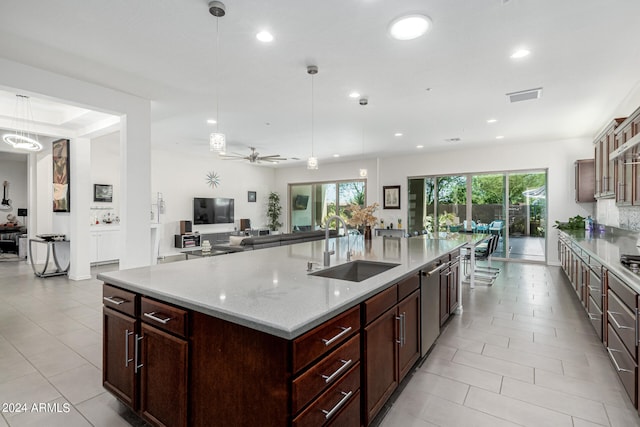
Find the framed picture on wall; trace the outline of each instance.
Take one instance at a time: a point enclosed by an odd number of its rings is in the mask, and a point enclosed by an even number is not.
[[[113,194],[113,190],[112,185],[102,184],[94,184],[94,202],[112,202]]]
[[[69,140],[65,139],[60,139],[52,143],[53,175],[53,212],[70,212],[70,181],[69,172],[70,168],[69,157]]]
[[[256,191],[248,191],[248,202],[256,202],[257,198],[257,194]]]
[[[383,186],[383,209],[400,209],[400,184],[395,186]]]

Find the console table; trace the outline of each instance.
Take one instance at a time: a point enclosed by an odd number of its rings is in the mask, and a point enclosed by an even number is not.
[[[404,236],[406,232],[404,229],[396,229],[398,228],[391,229],[375,228],[374,231],[376,236],[383,236],[400,237],[404,237]]]
[[[60,265],[56,251],[56,247],[65,246],[69,252],[70,248],[70,241],[66,240],[50,241],[38,239],[29,239],[29,257],[31,265],[35,275],[42,278],[67,274],[69,269],[69,261],[64,268]],[[41,271],[37,271],[32,252],[33,243],[44,244],[47,246],[46,258],[44,267]],[[53,259],[56,267],[56,271],[47,272],[49,265],[49,260],[51,255],[53,255]]]

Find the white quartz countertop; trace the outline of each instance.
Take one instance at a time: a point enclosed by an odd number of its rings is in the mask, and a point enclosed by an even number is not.
[[[615,274],[636,292],[640,294],[640,275],[632,272],[620,262],[620,255],[627,254],[636,255],[640,255],[640,247],[637,246],[639,237],[638,233],[624,230],[607,227],[605,231],[601,232],[597,231],[589,232],[582,230],[562,230],[561,233],[567,236],[593,259]]]
[[[406,238],[375,237],[370,241],[364,241],[362,236],[342,237],[330,240],[331,247],[335,246],[337,255],[331,255],[331,266],[346,263],[347,238],[354,253],[352,260],[365,260],[398,263],[398,266],[359,283],[308,275],[306,262],[311,261],[322,267],[324,240],[202,258],[119,271],[100,273],[98,279],[117,286],[209,315],[288,339],[293,339],[406,277],[415,274],[429,263],[469,242],[478,242],[487,235],[454,234],[445,239],[430,239],[425,236]]]

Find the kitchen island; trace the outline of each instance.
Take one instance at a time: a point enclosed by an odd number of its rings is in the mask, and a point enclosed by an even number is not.
[[[323,257],[324,241],[319,241],[101,274],[97,277],[105,282],[104,349],[104,384],[107,389],[155,425],[318,425],[332,422],[347,425],[368,424],[420,356],[420,271],[430,271],[433,263],[452,262],[461,247],[487,236],[453,234],[444,239],[379,237],[365,242],[361,236],[330,239],[337,255],[330,257],[333,265],[346,263],[348,240],[353,254],[352,259],[397,264],[392,268],[365,280],[354,282],[310,275],[307,269],[308,262],[316,270]],[[390,384],[373,384],[371,378],[384,376],[387,370]],[[388,350],[389,361],[372,357]]]

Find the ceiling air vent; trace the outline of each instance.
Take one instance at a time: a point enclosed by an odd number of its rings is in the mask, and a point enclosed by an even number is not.
[[[461,140],[461,138],[457,137],[453,137],[455,138],[450,138],[444,140],[447,142],[460,142]]]
[[[540,98],[542,93],[542,87],[538,88],[521,91],[509,93],[505,94],[508,98],[510,103],[512,103]]]

